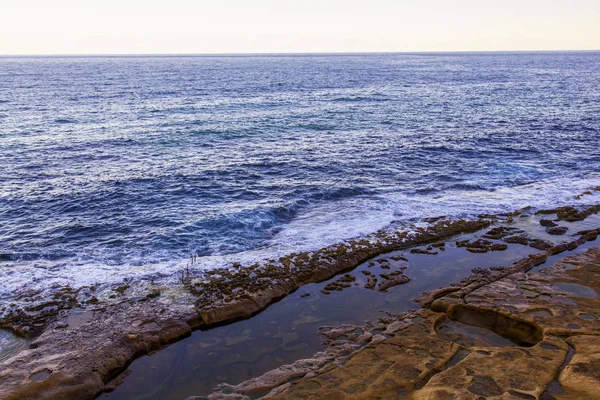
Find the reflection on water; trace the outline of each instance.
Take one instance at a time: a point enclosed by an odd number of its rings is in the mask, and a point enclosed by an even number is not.
[[[10,332],[4,330],[0,330],[0,361],[3,361],[9,358],[15,354],[27,346],[27,340],[19,337]]]
[[[381,310],[397,313],[419,306],[410,300],[424,291],[446,285],[467,276],[472,268],[499,265],[507,265],[537,250],[519,245],[511,245],[509,251],[474,254],[454,246],[455,237],[438,255],[412,254],[408,252],[397,252],[383,255],[361,265],[350,273],[356,277],[355,285],[341,292],[332,291],[330,295],[324,295],[320,291],[329,281],[306,286],[250,319],[204,331],[197,331],[190,337],[172,345],[156,354],[136,360],[130,367],[130,374],[115,391],[101,395],[102,399],[159,399],[164,398],[183,399],[188,396],[209,394],[218,383],[236,384],[298,359],[309,358],[316,352],[323,349],[317,329],[322,325],[357,324],[382,316]],[[412,279],[409,283],[390,288],[386,294],[363,288],[368,278],[361,271],[367,271],[379,278],[380,274],[399,270],[407,266],[405,273]],[[398,256],[404,256],[408,261],[401,260]],[[491,336],[489,340],[501,340]]]
[[[467,348],[474,347],[513,347],[518,345],[488,329],[481,327],[468,325],[456,321],[446,320],[437,329],[438,335],[441,339],[455,342],[462,346]]]
[[[598,296],[597,292],[593,289],[587,286],[571,283],[561,282],[554,285],[557,289],[561,291],[566,292],[576,297],[595,298]]]

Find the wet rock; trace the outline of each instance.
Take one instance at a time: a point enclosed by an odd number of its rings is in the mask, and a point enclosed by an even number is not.
[[[584,196],[593,194],[592,193],[592,190],[587,190],[575,196],[576,199],[580,199]]]
[[[130,285],[128,284],[124,284],[126,285],[122,285],[113,289],[116,293],[117,292],[122,295],[123,294],[124,294],[126,290],[130,288]]]
[[[396,336],[389,338],[379,335],[370,342],[378,344],[364,347],[351,355],[343,365],[330,364],[330,368],[319,372],[314,376],[290,383],[281,390],[273,390],[266,398],[281,400],[294,398],[347,399],[363,399],[390,398],[397,396],[398,392],[408,391],[427,379],[433,371],[441,369],[458,350],[458,346],[438,339],[433,330],[433,323],[439,315],[425,311],[419,323],[411,323],[414,316],[400,317],[399,322],[404,321],[404,325],[399,325],[399,330]]]
[[[517,229],[512,227],[498,226],[500,227],[495,227],[493,228],[483,235],[483,238],[488,239],[493,239],[498,240],[503,238],[507,236],[508,235],[513,234]]]
[[[367,283],[363,287],[370,290],[374,290],[376,286],[377,282],[377,278],[374,276],[369,276],[368,279]]]
[[[210,271],[182,286],[186,293],[175,298],[182,299],[162,304],[167,295],[156,298],[127,299],[127,294],[136,288],[126,288],[114,295],[116,302],[109,304],[97,303],[92,321],[77,326],[58,329],[46,329],[47,324],[52,323],[65,311],[98,297],[90,293],[83,296],[73,296],[69,290],[43,308],[31,307],[33,313],[49,313],[32,320],[24,309],[1,321],[14,331],[18,328],[26,331],[42,324],[40,331],[33,333],[31,346],[11,359],[0,363],[0,399],[61,398],[93,398],[104,390],[106,382],[135,358],[189,335],[193,329],[250,316],[304,284],[323,281],[381,254],[436,242],[456,234],[476,231],[490,226],[490,221],[439,220],[432,226],[416,229],[410,235],[406,232],[378,233],[367,239],[346,242],[309,253],[300,253],[239,268]],[[432,373],[443,369],[457,347],[436,337],[433,324],[440,314],[423,310],[425,321],[418,323],[388,319],[386,334],[366,332],[362,334],[347,332],[347,338],[354,337],[357,341],[338,341],[336,345],[339,352],[327,359],[341,362],[354,360],[353,354],[371,355],[370,362],[387,361],[376,368],[366,368],[367,364],[356,358],[356,368],[369,373],[364,391],[359,385],[359,378],[347,380],[343,385],[319,381],[319,387],[300,379],[297,385],[286,383],[274,389],[274,394],[284,396],[287,390],[301,387],[316,391],[326,390],[338,397],[342,395],[390,393],[387,381],[395,382],[392,386],[410,389],[418,382],[424,382]],[[462,301],[478,288],[498,282],[510,274],[524,272],[545,261],[550,251],[533,256],[508,268],[490,273],[477,272],[478,279],[466,280],[459,285],[437,291],[429,303],[441,302],[447,311],[457,301]],[[552,308],[552,315],[562,315],[565,324],[547,329],[551,334],[562,335],[573,331],[568,325],[579,325],[578,334],[592,336],[597,321],[580,318],[579,313],[597,315],[592,302],[597,298],[572,300],[581,309],[576,312],[577,322]],[[331,363],[311,373],[309,380],[320,379],[330,372],[334,378],[342,373],[337,364]],[[555,296],[552,287],[535,287],[536,301],[547,301]],[[567,244],[567,249],[598,234],[590,231],[586,236]],[[384,354],[377,353],[379,345],[389,345]],[[393,323],[399,325],[397,333],[387,331]],[[518,301],[532,301],[521,293]],[[519,303],[510,305],[520,315]],[[498,386],[503,387],[502,381],[493,377]],[[568,294],[562,293],[563,302],[568,300]],[[581,273],[578,269],[567,271],[572,274]],[[407,344],[401,339],[416,341]],[[587,210],[579,211],[582,217]],[[30,375],[39,381],[29,380]],[[481,381],[473,387],[481,387]]]
[[[567,227],[557,226],[553,226],[551,227],[547,227],[546,230],[547,233],[553,235],[562,235],[566,233],[568,229]]]
[[[342,271],[350,269],[380,254],[408,248],[420,244],[438,242],[440,239],[460,233],[470,233],[489,226],[490,221],[484,220],[469,221],[465,220],[448,221],[441,220],[426,228],[417,228],[415,234],[409,237],[406,232],[395,232],[391,234],[380,232],[374,235],[378,240],[374,244],[363,239],[340,244],[322,249],[309,256],[305,254],[301,255],[294,254],[280,259],[281,265],[268,264],[231,271],[221,271],[199,286],[192,285],[190,289],[194,295],[199,296],[195,306],[206,325],[247,317],[263,309],[276,300],[295,290],[301,285],[326,280]]]
[[[554,246],[551,242],[539,239],[530,239],[528,243],[530,247],[540,250],[544,251],[548,250]]]
[[[475,268],[474,274],[487,276],[487,284],[466,289],[466,295],[459,297],[446,293],[448,307],[445,314],[422,314],[426,319],[412,317],[388,323],[388,328],[395,324],[397,329],[383,332],[395,336],[376,335],[369,346],[354,353],[348,361],[321,374],[288,384],[279,391],[272,392],[274,399],[301,398],[332,398],[359,399],[392,397],[403,391],[414,399],[438,399],[441,393],[450,398],[499,398],[508,392],[513,397],[531,396],[538,398],[557,374],[567,354],[568,345],[561,337],[569,336],[567,331],[575,318],[583,320],[577,328],[581,335],[571,337],[567,340],[576,350],[576,354],[559,376],[559,380],[564,387],[581,398],[591,398],[596,394],[600,380],[598,358],[600,342],[600,322],[596,319],[579,318],[582,309],[588,315],[600,312],[598,301],[587,298],[568,299],[566,293],[554,291],[548,281],[568,279],[589,282],[589,274],[596,274],[600,258],[600,248],[594,248],[582,255],[571,256],[563,261],[578,266],[568,270],[559,264],[531,275],[526,286],[538,292],[551,294],[550,299],[527,296],[520,288],[522,273],[514,272],[540,261],[539,255],[515,263],[513,272],[502,279],[489,281],[492,272]],[[483,326],[517,343],[511,347],[473,347],[459,355],[458,349],[449,352],[455,357],[447,358],[442,367],[433,360],[423,364],[423,358],[441,354],[437,345],[412,342],[417,337],[427,341],[445,318],[462,322],[471,326]],[[504,311],[496,304],[512,304],[513,312]],[[576,310],[566,306],[563,299],[577,303]],[[532,314],[541,307],[553,312]],[[432,376],[429,380],[423,380],[423,371]],[[416,358],[400,356],[399,352]],[[424,382],[423,388],[419,388],[419,382]],[[394,364],[401,360],[402,366]]]
[[[568,206],[545,210],[541,210],[535,213],[538,214],[556,214],[558,220],[570,222],[582,221],[588,216],[600,212],[600,205],[595,205],[580,211],[573,207]]]
[[[600,230],[582,230],[584,231],[580,231],[575,234],[576,236],[580,236],[586,240],[587,241],[591,241],[596,240],[596,239],[600,232]]]
[[[545,227],[553,227],[558,225],[554,222],[554,221],[546,219],[541,219],[539,224]]]
[[[483,248],[479,248],[467,247],[466,250],[472,253],[487,253],[488,251],[488,250]]]
[[[161,295],[161,293],[160,289],[156,288],[155,288],[150,291],[150,292],[146,297],[151,299],[154,298],[155,298]]]
[[[558,374],[567,354],[568,346],[564,339],[575,348],[576,353],[559,376],[560,382],[570,395],[577,394],[581,398],[592,398],[597,391],[600,380],[598,361],[600,350],[600,321],[596,318],[582,318],[581,315],[589,316],[600,315],[600,306],[595,297],[577,295],[573,285],[586,285],[600,294],[600,283],[595,276],[600,274],[600,246],[583,253],[571,256],[526,277],[524,273],[548,259],[548,253],[534,254],[507,267],[489,269],[473,268],[472,276],[462,281],[461,286],[441,289],[432,294],[433,305],[440,301],[445,307],[432,307],[441,312],[422,310],[395,318],[389,314],[377,324],[369,325],[382,333],[371,334],[365,347],[356,348],[350,355],[294,381],[289,380],[272,390],[267,397],[280,400],[292,398],[307,399],[353,399],[394,398],[401,392],[413,399],[460,398],[469,399],[515,397],[540,398],[546,387]],[[440,333],[446,320],[464,324],[466,334],[472,334],[474,327],[485,328],[513,343],[507,347],[477,344],[459,350],[458,345]],[[331,340],[352,336],[352,326],[328,330],[325,335]],[[386,282],[399,275],[381,274]]]
[[[342,291],[343,289],[351,287],[353,282],[355,282],[356,278],[352,275],[350,274],[346,274],[337,280],[328,284],[324,287],[324,290],[329,291]]]
[[[95,304],[97,300],[90,290],[84,287],[76,289],[67,286],[62,288],[57,288],[49,293],[48,291],[25,292],[18,295],[19,305],[15,305],[10,309],[0,315],[0,329],[6,329],[24,337],[31,338],[38,336],[45,330],[47,326],[56,321],[62,316],[68,314],[70,310],[75,308],[80,307],[84,304]]]
[[[530,394],[538,398],[544,390],[547,384],[552,381],[566,354],[566,344],[552,339],[547,339],[552,343],[556,343],[557,350],[546,350],[539,345],[524,350],[511,348],[487,348],[484,353],[473,351],[455,365],[432,377],[423,388],[412,393],[412,399],[438,399],[437,393],[444,393],[450,398],[464,399],[495,398],[509,392]],[[540,370],[539,365],[545,366]]]
[[[505,244],[500,244],[492,242],[488,240],[482,239],[478,239],[474,241],[465,240],[456,242],[457,247],[466,247],[468,251],[475,253],[484,253],[488,251],[502,251],[507,249],[509,247]]]
[[[433,307],[431,309],[445,311],[448,307],[448,299],[454,297],[453,301],[462,299],[467,293],[492,282],[496,281],[518,272],[527,272],[532,268],[545,262],[549,256],[555,255],[568,250],[575,250],[580,244],[597,239],[598,230],[587,230],[585,234],[578,239],[571,242],[563,243],[555,246],[548,242],[543,241],[539,241],[540,249],[546,252],[529,256],[522,260],[513,264],[513,266],[500,269],[496,269],[496,274],[490,274],[484,273],[480,270],[476,270],[472,275],[464,279],[457,285],[453,284],[447,287],[426,292],[412,300],[424,307]],[[529,242],[530,246],[536,241],[532,238]]]
[[[105,383],[138,355],[147,353],[191,334],[192,327],[198,326],[199,318],[192,305],[171,304],[168,308],[158,303],[147,301],[142,304],[131,302],[119,303],[105,309],[95,311],[91,322],[72,327],[46,330],[30,344],[30,348],[22,351],[11,358],[0,363],[0,398],[8,400],[47,399],[93,399],[104,390]],[[140,320],[148,322],[140,324],[133,323]]]
[[[458,398],[467,398],[470,394],[493,396],[497,391],[496,384],[503,392],[528,393],[537,398],[556,373],[565,356],[567,346],[561,337],[570,337],[566,341],[575,348],[576,352],[566,368],[561,373],[559,379],[570,398],[588,398],[600,386],[599,364],[593,365],[598,352],[600,325],[597,320],[580,318],[582,312],[591,315],[600,310],[596,296],[582,296],[582,290],[575,285],[587,285],[587,290],[600,291],[600,283],[593,278],[597,272],[597,265],[600,260],[600,247],[595,247],[585,253],[567,257],[556,264],[531,275],[525,282],[522,274],[515,274],[480,287],[461,297],[446,297],[448,314],[452,319],[466,320],[470,324],[485,324],[509,336],[518,336],[530,344],[538,342],[524,352],[515,352],[507,350],[486,350],[493,355],[481,360],[473,353],[453,367],[435,376],[419,391],[413,393],[413,398],[426,398],[441,390]],[[486,375],[495,380],[493,385],[489,379],[474,381],[481,371],[486,371]],[[515,327],[505,331],[515,323],[503,320],[507,318],[519,324],[526,323],[533,328]],[[545,365],[543,375],[529,373],[541,364]],[[455,314],[456,309],[467,310],[469,306],[471,315]],[[511,304],[512,310],[508,313],[502,311],[502,305]],[[501,319],[487,317],[485,313],[496,313]],[[523,281],[528,289],[523,290]],[[534,333],[536,329],[544,333]],[[472,375],[469,371],[478,372]]]
[[[386,279],[379,284],[378,291],[382,292],[394,286],[400,285],[406,283],[410,281],[410,277],[400,273],[396,274],[392,273],[390,274],[381,274],[381,277]]]
[[[259,377],[250,379],[237,385],[222,384],[217,387],[213,393],[207,397],[211,399],[245,398],[244,396],[254,396],[258,393],[273,389],[268,395],[273,396],[283,393],[291,386],[288,382],[302,376],[307,383],[302,384],[304,388],[317,388],[318,376],[337,367],[331,360],[343,360],[350,354],[370,342],[373,336],[371,332],[373,324],[368,322],[365,326],[343,325],[339,327],[322,327],[318,329],[325,338],[324,343],[326,347],[325,351],[316,353],[312,358],[299,360],[289,365],[285,365],[275,369]],[[315,377],[317,380],[309,381]]]
[[[278,386],[286,382],[295,378],[302,377],[311,371],[316,370],[324,365],[326,361],[325,357],[325,353],[318,353],[315,358],[309,359],[299,360],[290,365],[285,365],[256,378],[251,379],[236,386],[224,384],[216,388],[217,392],[228,393],[232,393],[238,395],[247,395],[268,390]],[[212,399],[220,398],[216,392],[207,398]]]
[[[438,252],[425,249],[413,248],[415,249],[411,249],[410,252],[412,254],[419,254],[434,255],[438,254]]]
[[[504,239],[505,242],[508,243],[516,244],[527,245],[529,244],[530,238],[526,235],[514,235],[516,236],[511,236]]]
[[[553,246],[546,250],[549,255],[556,255],[568,250],[572,250],[576,249],[579,245],[576,240],[571,242],[561,243],[561,244]]]
[[[527,245],[533,248],[540,250],[547,250],[554,245],[550,241],[534,238],[529,235],[525,233],[521,232],[512,236],[502,238],[502,240],[507,243],[516,244]]]

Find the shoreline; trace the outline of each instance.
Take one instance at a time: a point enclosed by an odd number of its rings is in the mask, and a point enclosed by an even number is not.
[[[360,240],[372,232],[398,230],[421,224],[430,217],[444,215],[452,219],[476,219],[479,214],[496,214],[509,213],[529,205],[537,209],[552,207],[557,204],[570,204],[576,207],[583,207],[600,202],[600,191],[594,190],[600,182],[596,173],[589,173],[587,185],[578,179],[575,183],[576,190],[561,181],[544,181],[528,184],[523,187],[500,188],[496,191],[448,191],[441,196],[435,193],[364,198],[360,207],[354,208],[353,203],[346,205],[351,209],[346,213],[340,211],[339,206],[321,205],[285,223],[280,232],[255,248],[246,248],[239,252],[218,252],[197,256],[197,262],[191,266],[196,276],[203,271],[229,267],[236,261],[246,265],[272,258],[277,260],[294,252],[309,252],[351,240]],[[145,257],[134,259],[110,260],[101,255],[91,256],[80,254],[75,258],[45,258],[44,252],[36,251],[41,259],[21,259],[10,251],[0,257],[0,275],[6,282],[5,288],[0,288],[0,319],[8,303],[19,303],[17,296],[31,297],[35,291],[44,296],[51,296],[56,289],[67,287],[75,288],[96,287],[96,295],[104,289],[140,281],[155,285],[169,285],[179,281],[176,272],[186,268],[191,252],[167,254],[157,258],[152,250]],[[321,219],[317,215],[328,215],[331,211],[332,216]],[[358,210],[365,207],[365,215]],[[93,245],[90,251],[98,251]]]
[[[600,246],[596,245],[583,253],[567,256],[549,266],[530,274],[524,266],[538,263],[535,257],[516,268],[508,275],[491,280],[474,274],[460,295],[440,295],[433,303],[420,309],[361,325],[332,328],[325,332],[327,349],[312,359],[298,361],[236,385],[220,384],[215,392],[206,397],[191,396],[186,400],[247,400],[256,396],[277,400],[293,399],[350,399],[395,398],[400,392],[409,399],[481,398],[558,398],[562,399],[591,398],[597,395],[600,340],[599,306],[597,300],[600,290]]]
[[[78,398],[93,398],[105,391],[111,380],[123,371],[134,359],[191,335],[192,331],[251,317],[303,286],[328,280],[376,256],[421,245],[432,244],[463,233],[479,232],[493,224],[509,224],[524,211],[495,215],[482,215],[480,219],[468,221],[462,220],[449,221],[442,218],[431,218],[427,228],[416,228],[411,232],[376,233],[365,238],[328,247],[315,252],[294,254],[263,265],[257,264],[250,266],[234,265],[236,271],[214,270],[199,278],[182,275],[182,287],[171,293],[161,288],[154,288],[130,299],[119,298],[118,289],[115,303],[105,303],[94,296],[93,290],[72,289],[63,291],[56,309],[34,315],[16,315],[11,319],[4,319],[0,326],[34,338],[27,349],[0,364],[1,393],[9,398],[31,398],[36,393],[44,393],[49,398],[72,395]],[[547,259],[550,255],[573,249],[599,235],[597,230],[591,230],[564,244],[545,243],[524,237],[513,239],[518,243],[533,247],[543,247]],[[581,220],[600,211],[600,206],[596,205],[585,210],[564,207],[554,210],[559,221]],[[530,269],[544,257],[533,258],[529,261],[501,272],[504,276]],[[82,303],[95,309],[92,315],[85,315],[86,311],[73,315],[67,312]],[[466,244],[466,249],[482,253],[488,251],[484,242]],[[447,289],[442,293],[437,292],[421,302],[427,304],[448,293]],[[121,295],[135,288],[121,287]],[[496,240],[516,237],[508,234]],[[460,290],[453,286],[449,291],[456,292]],[[402,278],[397,284],[407,283]]]

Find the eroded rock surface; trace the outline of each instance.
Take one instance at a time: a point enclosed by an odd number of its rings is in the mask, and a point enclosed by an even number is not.
[[[599,396],[600,380],[600,336],[582,335],[584,336],[572,336],[567,339],[567,343],[574,348],[575,353],[560,375],[558,379],[564,393],[570,398],[593,398]]]
[[[328,279],[380,254],[432,243],[430,251],[445,248],[442,240],[460,233],[474,232],[488,227],[492,223],[489,219],[471,221],[436,219],[431,226],[400,232],[378,232],[360,240],[350,241],[314,252],[297,254],[248,266],[235,263],[233,270],[213,270],[199,278],[191,278],[189,272],[182,279],[181,294],[168,296],[169,289],[155,288],[143,295],[130,297],[124,295],[135,289],[127,284],[113,290],[112,301],[99,300],[94,289],[62,291],[58,299],[65,302],[37,310],[32,315],[3,313],[0,324],[14,332],[28,335],[33,340],[29,348],[0,363],[0,399],[64,398],[89,399],[110,388],[106,385],[134,359],[188,335],[195,329],[250,316],[303,285]],[[293,392],[302,398],[327,391],[327,398],[370,398],[373,394],[386,399],[394,391],[426,390],[430,378],[461,362],[465,350],[470,355],[474,348],[440,337],[437,324],[452,318],[459,319],[460,304],[485,309],[486,304],[477,304],[475,292],[511,280],[511,276],[519,273],[526,279],[525,272],[546,261],[549,256],[568,250],[597,237],[598,230],[579,231],[581,237],[558,245],[544,242],[544,252],[533,255],[509,267],[474,270],[473,275],[457,284],[424,295],[419,300],[428,310],[386,319],[361,328],[349,327],[324,331],[328,338],[328,351],[313,359],[303,360],[235,387],[223,387],[230,393],[216,392],[214,398],[242,398],[271,390],[270,396],[284,398]],[[545,325],[544,318],[556,315],[553,311],[536,310],[538,314],[516,318],[527,323],[515,324],[514,336],[531,349],[545,345],[558,347],[557,354],[564,348],[548,342],[546,327],[532,330],[526,340],[519,332],[520,328]],[[581,335],[596,337],[597,313],[594,307],[593,295],[581,301],[589,305],[577,316],[585,322],[578,323],[571,318],[560,326],[553,326],[553,334],[561,335],[576,331]],[[367,284],[373,289],[383,290],[409,280],[400,269],[369,277]],[[567,301],[575,285],[590,286],[576,282],[577,276],[552,283],[550,296],[561,296]],[[492,376],[472,382],[476,391],[496,385],[502,389],[506,381]],[[497,304],[491,304],[488,311],[495,310],[498,320],[517,320],[510,312],[520,309],[512,304],[503,311]],[[530,292],[538,293],[542,286],[532,288],[521,284],[519,291],[525,298],[514,297],[510,301],[528,301]],[[578,378],[585,366],[563,369]],[[488,217],[502,221],[511,221],[516,214]],[[373,368],[364,384],[359,381],[366,367]],[[352,284],[353,279],[346,277],[337,282],[342,288]],[[511,337],[511,333],[483,324],[500,335]],[[553,358],[540,350],[540,357]],[[591,360],[580,360],[580,364],[596,362]],[[489,354],[506,354],[497,349]],[[74,307],[87,306],[76,313]],[[529,246],[535,239],[527,238]],[[338,383],[347,378],[347,384]],[[502,232],[499,239],[506,240]]]
[[[0,310],[0,327],[32,339],[30,346],[0,363],[0,399],[92,399],[110,387],[105,386],[134,359],[191,334],[193,329],[249,317],[265,308],[274,301],[289,294],[305,284],[326,280],[373,257],[386,252],[432,242],[460,233],[474,232],[490,225],[490,220],[439,220],[428,227],[418,227],[411,231],[378,232],[360,240],[350,241],[309,253],[298,253],[246,267],[234,262],[233,269],[210,271],[201,279],[191,279],[189,270],[182,274],[180,293],[170,297],[154,287],[147,293],[129,297],[124,294],[135,290],[129,283],[111,289],[107,300],[99,300],[95,288],[59,289],[48,300],[43,292],[28,294],[24,308],[16,310]],[[388,280],[387,286],[400,284],[408,280],[404,274]],[[340,288],[347,286],[353,278],[344,277],[337,283]],[[75,308],[86,306],[81,315]],[[37,299],[35,305],[29,305],[28,301]]]
[[[553,265],[528,275],[527,271],[547,259],[548,252],[529,257],[510,267],[493,269],[486,274],[478,270],[453,292],[437,291],[432,301],[423,302],[433,310],[425,309],[380,321],[367,344],[348,356],[310,370],[303,378],[274,387],[264,398],[275,399],[396,399],[399,395],[414,399],[472,399],[547,398],[549,388],[558,386],[564,398],[596,398],[600,384],[600,245],[584,253],[566,257]],[[250,398],[234,389],[233,394],[213,393],[209,399]],[[450,324],[458,324],[459,328],[449,329]],[[569,347],[574,355],[568,360]]]
[[[213,276],[209,279],[193,283],[191,289],[198,297],[196,307],[204,322],[208,325],[249,316],[263,309],[272,302],[294,291],[302,285],[323,281],[360,264],[380,254],[411,247],[420,244],[438,242],[442,239],[456,234],[474,232],[491,225],[491,220],[476,220],[472,221],[458,220],[452,221],[440,220],[426,228],[416,228],[415,232],[376,233],[371,240],[363,239],[341,244],[310,253],[300,253],[280,258],[279,262],[273,262],[262,265],[255,264],[237,271],[221,271],[218,276]]]
[[[58,321],[52,324],[24,350],[0,364],[0,398],[8,400],[45,399],[82,399],[93,398],[105,389],[105,384],[137,355],[144,354],[191,334],[192,329],[200,323],[199,317],[192,305],[163,304],[158,302],[144,302],[140,303],[122,303],[106,309],[96,309],[89,320],[72,328]]]

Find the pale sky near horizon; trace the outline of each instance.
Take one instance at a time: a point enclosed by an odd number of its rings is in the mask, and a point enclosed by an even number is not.
[[[0,54],[92,54],[233,53],[362,52],[535,50],[600,50],[600,0],[506,0],[502,1],[468,0],[445,1],[441,0],[372,0],[368,1],[340,0],[222,0],[218,1],[192,0],[0,0]]]

